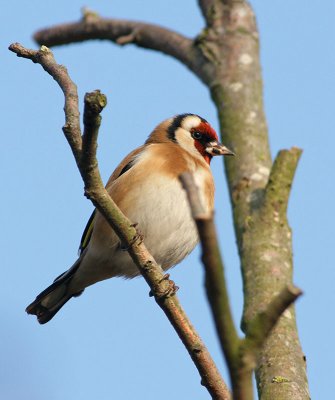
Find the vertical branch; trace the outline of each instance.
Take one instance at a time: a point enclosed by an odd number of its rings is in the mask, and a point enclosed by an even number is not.
[[[202,251],[202,260],[205,270],[205,286],[213,317],[222,349],[228,362],[229,370],[232,371],[234,366],[234,358],[237,350],[239,339],[234,323],[231,310],[226,282],[224,271],[224,266],[221,255],[213,219],[213,215],[206,214],[202,206],[197,188],[193,177],[191,173],[185,172],[179,178],[187,194],[193,218],[197,225]]]
[[[179,178],[187,194],[188,199],[192,215],[196,223],[202,249],[202,260],[205,272],[205,284],[207,297],[210,304],[212,313],[221,347],[226,359],[233,389],[233,398],[236,400],[250,400],[253,398],[252,379],[252,372],[253,368],[241,369],[243,357],[240,357],[240,347],[242,342],[239,338],[234,323],[230,306],[224,270],[224,266],[221,256],[215,228],[213,219],[213,215],[206,214],[202,206],[199,195],[192,173],[184,172]]]
[[[96,157],[97,145],[97,141],[101,120],[102,119],[100,113],[107,104],[107,97],[98,90],[97,91],[85,94],[84,102],[85,106],[83,119],[84,123],[84,132],[82,136],[82,154],[80,160],[80,170],[85,181],[85,194],[90,195],[90,188],[97,185],[102,186],[102,181],[98,167],[98,163]]]

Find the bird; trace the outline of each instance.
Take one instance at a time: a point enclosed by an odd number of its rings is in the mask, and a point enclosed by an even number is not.
[[[225,145],[221,144],[215,131],[205,119],[196,114],[187,113],[177,115],[162,122],[151,133],[145,143],[127,155],[114,171],[106,184],[108,193],[124,214],[137,225],[146,246],[156,261],[165,271],[181,262],[194,248],[198,242],[198,235],[195,223],[192,218],[185,192],[178,178],[184,172],[191,172],[198,188],[200,201],[206,212],[212,212],[214,207],[214,182],[210,167],[211,157],[222,155],[235,155]],[[137,267],[113,230],[96,208],[89,219],[80,241],[79,256],[72,267],[56,278],[52,284],[39,294],[33,302],[26,308],[26,312],[36,316],[39,323],[44,324],[51,320],[67,301],[82,294],[85,288],[100,281],[114,277],[134,278],[140,274]]]

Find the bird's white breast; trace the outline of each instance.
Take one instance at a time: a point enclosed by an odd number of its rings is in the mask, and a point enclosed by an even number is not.
[[[172,179],[168,176],[153,173],[149,180],[143,185],[142,198],[128,214],[131,219],[139,223],[139,228],[144,236],[144,242],[158,263],[165,269],[177,264],[187,255],[192,251],[198,240],[196,228],[191,216],[185,193],[177,179]]]

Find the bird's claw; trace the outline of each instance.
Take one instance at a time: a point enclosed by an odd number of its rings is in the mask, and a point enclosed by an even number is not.
[[[171,274],[166,273],[160,281],[159,281],[154,290],[150,290],[149,294],[150,298],[154,296],[157,300],[168,298],[173,296],[179,289],[179,287],[175,285],[175,282],[169,279],[170,275]],[[161,290],[159,286],[164,280],[168,280],[168,286],[165,290]]]
[[[132,244],[132,245],[136,242],[138,241],[138,245],[143,243],[144,237],[144,236],[141,232],[138,227],[138,223],[135,223],[130,226],[133,227],[134,227],[136,231],[136,234],[133,239]]]
[[[138,225],[138,223],[133,223],[135,224],[131,224],[130,226],[135,228],[136,232],[136,235],[134,236],[129,244],[130,245],[122,244],[121,242],[120,246],[120,249],[123,251],[127,251],[136,243],[139,245],[143,243],[144,237],[144,236],[137,227]]]

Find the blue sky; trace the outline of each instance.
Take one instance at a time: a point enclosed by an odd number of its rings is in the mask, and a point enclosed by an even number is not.
[[[0,390],[2,398],[17,400],[24,398],[38,400],[100,399],[154,399],[187,398],[208,399],[207,392],[200,386],[198,373],[165,317],[148,294],[148,288],[142,279],[127,281],[116,279],[101,283],[89,289],[80,297],[69,302],[49,324],[41,326],[24,312],[26,305],[57,276],[71,265],[76,257],[79,241],[92,207],[83,195],[82,182],[61,129],[63,122],[63,97],[55,82],[37,65],[15,57],[6,47],[17,40],[28,47],[34,47],[31,36],[38,28],[79,18],[82,1],[52,1],[9,2],[2,4],[1,44],[2,94],[2,153],[0,168],[2,178],[1,221],[2,264],[4,275],[0,282],[2,326],[0,337],[1,355]],[[294,281],[306,293],[297,303],[299,333],[307,359],[312,398],[330,398],[333,374],[334,288],[335,276],[332,250],[335,244],[333,206],[335,194],[334,175],[334,84],[335,58],[333,50],[335,2],[327,0],[320,4],[298,0],[286,6],[279,0],[268,2],[253,0],[261,36],[261,54],[264,77],[265,103],[273,157],[279,149],[295,145],[304,149],[295,180],[289,208],[289,219],[293,232],[295,272]],[[78,87],[81,99],[85,92],[99,88],[108,96],[108,106],[104,111],[98,151],[101,172],[105,180],[123,157],[143,142],[157,123],[175,114],[186,112],[199,113],[217,128],[216,112],[205,87],[183,66],[171,58],[130,46],[121,49],[107,42],[90,42],[54,49],[58,62],[65,64]],[[142,20],[164,25],[193,37],[202,28],[203,22],[195,1],[92,0],[86,5],[105,16]],[[203,276],[198,250],[171,272],[180,289],[178,296],[225,377],[226,373],[215,335],[203,288]],[[229,287],[236,323],[239,324],[242,308],[241,279],[226,187],[220,159],[212,162],[217,187],[216,212],[221,245],[227,268]]]

